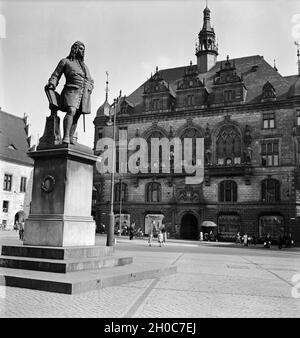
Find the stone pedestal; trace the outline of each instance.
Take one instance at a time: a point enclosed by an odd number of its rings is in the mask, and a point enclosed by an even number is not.
[[[31,208],[29,217],[25,222],[24,241],[24,245],[62,247],[69,246],[82,246],[95,244],[95,223],[91,215],[92,192],[93,176],[93,166],[96,160],[90,148],[81,145],[62,144],[28,153],[35,161],[34,167],[33,186]]]

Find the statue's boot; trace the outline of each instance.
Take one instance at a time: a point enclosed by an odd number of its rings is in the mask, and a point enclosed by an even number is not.
[[[77,123],[73,123],[70,129],[70,142],[71,144],[75,144],[75,140],[74,135],[77,125]]]
[[[63,121],[64,129],[64,136],[62,142],[62,143],[66,143],[69,144],[70,142],[70,132],[73,121],[73,117],[70,115],[66,114],[64,118],[64,123]]]

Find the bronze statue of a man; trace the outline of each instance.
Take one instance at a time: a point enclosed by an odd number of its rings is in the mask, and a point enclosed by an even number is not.
[[[66,81],[60,96],[59,110],[66,112],[63,123],[63,129],[64,133],[62,143],[74,143],[73,137],[76,129],[78,120],[81,114],[91,114],[91,109],[90,96],[94,86],[94,82],[87,67],[84,62],[85,45],[80,41],[76,41],[72,46],[69,56],[61,60],[51,76],[46,87],[46,88],[54,90],[57,86],[61,76],[64,73]]]

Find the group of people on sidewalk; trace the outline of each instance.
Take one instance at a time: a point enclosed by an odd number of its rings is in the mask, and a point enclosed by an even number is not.
[[[246,233],[242,236],[239,231],[236,236],[236,243],[238,244],[242,244],[245,246],[247,246],[251,244],[256,245],[257,241],[255,235],[249,236]],[[277,240],[278,248],[282,249],[283,245],[285,245],[285,248],[290,248],[294,245],[294,241],[292,238],[292,234],[290,233],[286,236],[285,236],[281,233],[280,233]],[[270,248],[272,244],[272,239],[270,233],[267,233],[267,234],[264,239],[263,244],[265,248]]]
[[[157,237],[158,245],[161,247],[166,245],[167,233],[164,227],[158,232]],[[153,236],[153,231],[151,231],[148,238],[148,245],[151,246],[153,245],[154,235]]]
[[[243,235],[239,234],[241,233],[239,231],[236,236],[236,243],[239,244],[243,244],[244,246],[255,245],[257,244],[257,240],[255,235],[249,235],[246,233]]]

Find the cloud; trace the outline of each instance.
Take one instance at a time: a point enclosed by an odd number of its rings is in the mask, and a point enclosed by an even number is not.
[[[292,37],[296,40],[298,40],[300,37],[300,14],[296,14],[292,16],[292,24],[293,22],[292,31]]]
[[[155,73],[156,69],[157,66],[160,71],[160,69],[164,69],[172,67],[172,61],[169,57],[163,56],[156,56],[152,63],[148,62],[143,62],[141,63],[141,67],[145,72],[149,74],[152,73],[152,74]]]
[[[0,15],[0,39],[2,39],[6,38],[6,23],[5,16],[1,14]]]

